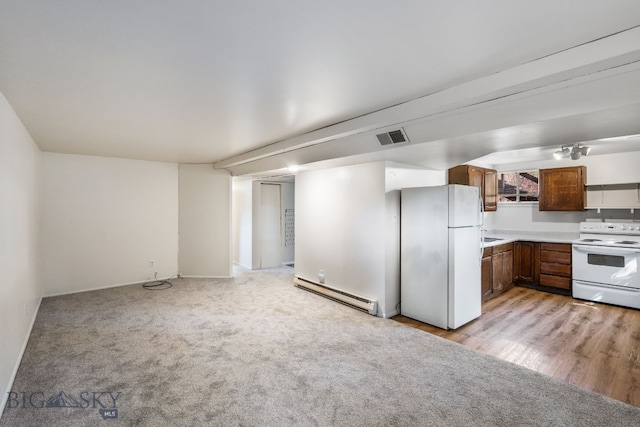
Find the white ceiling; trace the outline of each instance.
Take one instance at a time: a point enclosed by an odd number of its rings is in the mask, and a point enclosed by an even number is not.
[[[284,164],[316,162],[348,156],[353,160],[386,159],[440,169],[492,153],[638,133],[639,91],[623,89],[638,82],[640,3],[636,0],[540,0],[533,2],[506,0],[402,0],[396,1],[342,0],[305,1],[291,0],[258,1],[0,0],[0,89],[43,151],[187,163],[214,163],[240,175],[281,168]],[[411,140],[411,146],[380,149],[359,138],[375,141],[375,132],[401,123]]]

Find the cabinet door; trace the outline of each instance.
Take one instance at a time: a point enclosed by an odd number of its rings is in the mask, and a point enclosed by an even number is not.
[[[485,169],[473,166],[469,166],[468,173],[468,185],[475,186],[479,188],[482,195],[484,187],[484,170]]]
[[[468,177],[469,165],[458,165],[448,170],[448,183],[450,184],[469,185],[469,175]]]
[[[470,165],[458,165],[448,170],[448,183],[466,185],[478,187],[480,191],[480,196],[483,201],[483,209],[486,211],[497,211],[497,171]]]
[[[503,287],[505,290],[510,288],[513,286],[514,280],[513,260],[514,260],[513,254],[513,250],[508,250],[503,253],[503,281],[504,285]]]
[[[580,211],[584,210],[585,204],[585,191],[586,169],[583,165],[576,167],[571,167],[547,169],[540,169],[539,174],[540,185],[539,188],[539,211]]]
[[[492,293],[492,259],[491,255],[482,258],[481,267],[481,287],[482,299],[483,301],[489,297]]]
[[[514,248],[514,276],[516,281],[527,284],[532,284],[536,282],[536,244],[533,242],[516,242]]]
[[[492,269],[493,275],[492,292],[499,292],[503,290],[505,286],[504,279],[504,269],[505,271],[504,262],[504,251],[499,253],[494,253],[492,257]]]
[[[497,182],[497,171],[490,169],[485,169],[484,172],[484,211],[497,211],[497,191],[498,187]]]
[[[502,292],[510,288],[513,284],[513,249],[498,253],[494,253],[492,258],[493,276],[493,293]]]

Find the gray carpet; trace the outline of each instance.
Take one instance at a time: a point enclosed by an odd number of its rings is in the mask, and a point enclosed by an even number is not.
[[[137,285],[44,299],[0,425],[5,426],[194,426],[198,425],[245,426],[391,426],[537,426],[640,426],[640,409],[477,352],[398,323],[370,316],[292,286],[292,268],[253,272],[237,270],[235,279],[219,280],[174,279],[172,289],[150,292]]]

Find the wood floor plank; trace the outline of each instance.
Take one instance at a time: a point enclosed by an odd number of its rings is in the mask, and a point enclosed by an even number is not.
[[[631,309],[589,302],[521,287],[516,287],[483,304],[483,313],[481,317],[453,331],[443,330],[400,315],[393,317],[393,319],[426,332],[457,342],[479,351],[628,403],[640,407],[640,310]]]

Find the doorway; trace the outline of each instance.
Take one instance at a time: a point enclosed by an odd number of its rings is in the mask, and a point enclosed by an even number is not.
[[[232,211],[233,225],[232,229],[233,263],[250,269],[270,268],[285,265],[293,266],[295,254],[295,185],[294,176],[269,181],[234,178],[232,200]]]

